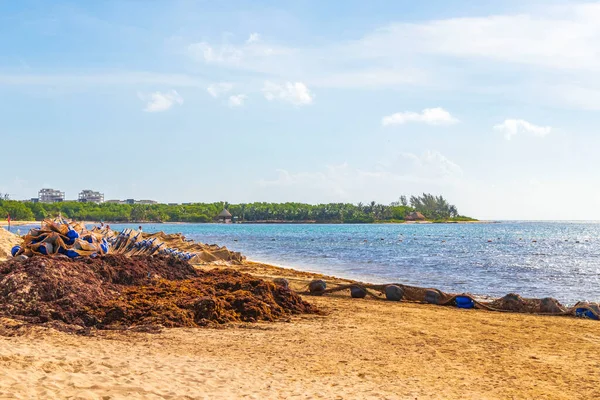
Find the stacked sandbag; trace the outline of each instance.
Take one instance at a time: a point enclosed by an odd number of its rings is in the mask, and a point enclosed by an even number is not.
[[[13,257],[25,256],[24,257],[40,256],[63,255],[70,258],[74,258],[84,256],[95,256],[108,253],[109,249],[109,245],[106,239],[100,234],[86,229],[83,224],[60,218],[53,220],[44,220],[39,229],[31,229],[28,234],[24,236],[22,244],[15,246],[10,250]]]
[[[125,229],[117,234],[107,229],[96,229],[95,231],[101,233],[107,240],[110,245],[110,253],[121,254],[128,256],[149,255],[159,254],[173,257],[181,260],[188,261],[197,255],[193,252],[185,251],[178,248],[169,246],[158,236],[151,237],[133,229]]]

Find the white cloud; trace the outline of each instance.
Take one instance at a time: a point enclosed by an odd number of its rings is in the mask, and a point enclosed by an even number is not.
[[[243,54],[242,50],[230,45],[224,45],[217,49],[214,49],[211,45],[206,42],[198,42],[200,43],[195,43],[188,46],[188,51],[193,55],[199,59],[203,59],[207,63],[236,63],[240,61]]]
[[[230,107],[238,107],[243,106],[245,101],[248,97],[244,94],[239,94],[235,95],[229,96],[228,103]]]
[[[421,113],[411,112],[399,112],[382,118],[382,126],[401,125],[410,122],[419,122],[431,125],[452,125],[460,121],[454,117],[446,110],[438,107],[439,108],[430,108],[424,109]]]
[[[183,104],[183,98],[174,90],[168,91],[163,93],[158,91],[147,95],[141,93],[137,93],[139,98],[147,103],[143,111],[150,112],[161,112],[170,109],[173,105],[178,104],[180,105]]]
[[[246,42],[248,44],[257,42],[260,40],[260,36],[259,34],[255,32],[256,33],[251,33],[249,37]]]
[[[288,102],[298,106],[303,105],[308,105],[312,103],[314,96],[303,82],[287,82],[284,84],[278,84],[268,81],[264,83],[262,91],[266,99],[270,101],[277,100]]]
[[[216,83],[212,84],[207,87],[207,91],[212,97],[216,98],[223,94],[224,94],[232,90],[233,86],[233,84],[228,82],[222,82],[220,83]]]
[[[257,33],[252,33],[246,41],[241,44],[234,44],[227,42],[217,45],[212,45],[205,41],[189,44],[187,47],[187,52],[190,57],[198,61],[201,61],[207,64],[215,64],[228,67],[245,69],[259,71],[272,70],[274,65],[271,58],[277,56],[285,56],[291,54],[293,50],[287,47],[265,43]]]
[[[420,23],[395,23],[376,31],[349,45],[361,56],[371,58],[380,57],[391,58],[404,56],[408,53],[418,54],[484,58],[518,64],[527,64],[552,68],[570,69],[595,68],[600,67],[600,55],[596,50],[600,35],[597,21],[600,16],[600,2],[591,4],[578,4],[555,7],[551,6],[521,14],[455,18],[428,21]]]
[[[439,19],[412,23],[400,22],[392,23],[364,33],[356,39],[301,47],[292,47],[269,43],[253,34],[241,43],[212,43],[202,42],[189,45],[188,54],[201,62],[265,74],[270,81],[284,80],[291,76],[311,87],[360,88],[395,88],[417,86],[435,90],[452,91],[458,95],[472,94],[485,95],[512,92],[516,102],[540,103],[588,109],[595,109],[597,102],[572,95],[573,91],[589,90],[600,91],[600,53],[596,50],[600,39],[600,29],[597,22],[600,17],[600,2],[586,4],[577,2],[559,5],[554,2],[543,7],[525,4],[519,7],[520,13]],[[554,90],[580,81],[582,89]]]
[[[495,125],[494,128],[497,131],[504,133],[505,139],[510,140],[514,136],[520,133],[525,133],[530,134],[534,136],[543,137],[547,135],[551,132],[552,128],[549,126],[541,126],[535,125],[531,123],[521,119],[506,119],[503,123]]]

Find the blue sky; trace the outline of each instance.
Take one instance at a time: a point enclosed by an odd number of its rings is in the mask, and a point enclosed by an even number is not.
[[[359,1],[335,2],[309,1],[134,1],[60,2],[0,0],[0,145],[3,161],[0,190],[18,199],[34,197],[41,186],[61,189],[73,200],[81,189],[101,190],[110,199],[134,197],[168,202],[217,201],[392,202],[402,194],[441,193],[457,206],[461,213],[481,218],[508,219],[600,219],[600,158],[596,155],[600,145],[600,4],[571,1]]]

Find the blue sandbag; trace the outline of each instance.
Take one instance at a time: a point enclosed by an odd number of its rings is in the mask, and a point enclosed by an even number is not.
[[[87,236],[84,238],[88,243],[92,244],[93,243],[93,239],[92,236]]]
[[[73,245],[75,242],[75,238],[69,238],[63,242],[66,243],[64,244],[71,246],[69,245]]]
[[[79,238],[79,233],[72,229],[71,229],[67,232],[66,236],[71,239],[75,239]]]
[[[104,243],[103,242],[100,246],[101,249],[103,253],[108,253],[108,246]]]
[[[474,303],[472,299],[466,296],[457,296],[455,299],[456,306],[459,308],[470,309],[474,308]]]
[[[11,254],[14,258],[21,250],[21,246],[17,246],[19,245],[15,246],[11,249]]]
[[[68,250],[67,249],[66,254],[69,258],[76,258],[80,256],[76,251],[72,250]]]
[[[38,252],[43,255],[48,255],[48,252],[46,247],[44,246],[46,245],[42,245],[38,247]]]
[[[577,308],[575,312],[575,316],[582,318],[587,318],[595,320],[600,320],[600,319],[595,313],[590,310],[586,308]]]

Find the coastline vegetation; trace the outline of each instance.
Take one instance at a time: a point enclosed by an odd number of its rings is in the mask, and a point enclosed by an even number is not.
[[[91,221],[130,222],[212,222],[216,220],[219,213],[225,208],[233,215],[233,220],[238,222],[257,223],[279,222],[284,223],[305,222],[328,223],[401,223],[411,219],[411,213],[418,212],[431,222],[448,222],[477,221],[459,214],[455,206],[448,203],[443,197],[424,193],[422,196],[400,197],[398,201],[385,205],[374,202],[353,204],[347,203],[309,204],[292,202],[282,203],[270,203],[262,202],[235,204],[224,202],[207,203],[134,205],[126,204],[104,203],[100,204],[71,201],[55,203],[38,203],[9,200],[0,200],[0,217],[5,218],[9,213],[13,220],[31,221],[40,220],[60,214],[70,219]]]

